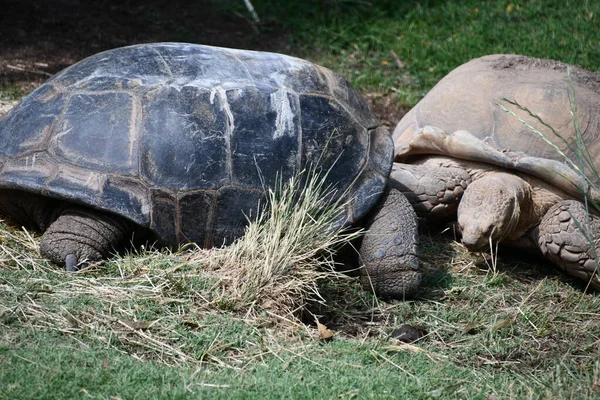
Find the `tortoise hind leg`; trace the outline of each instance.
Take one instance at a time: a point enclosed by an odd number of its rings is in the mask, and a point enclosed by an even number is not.
[[[544,256],[569,274],[585,281],[593,288],[600,290],[600,281],[598,273],[597,255],[600,255],[600,217],[588,213],[585,207],[581,202],[573,200],[565,200],[556,204],[549,209],[542,219],[537,232],[537,243]]]
[[[133,224],[125,219],[114,215],[77,206],[67,206],[43,234],[40,246],[42,253],[57,265],[66,266],[67,271],[74,271],[84,266],[87,262],[100,260],[106,258],[123,244],[125,240],[131,238],[133,231]]]

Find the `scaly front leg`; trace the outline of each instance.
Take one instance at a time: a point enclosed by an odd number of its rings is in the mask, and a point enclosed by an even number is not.
[[[551,207],[542,219],[536,234],[539,247],[543,254],[551,261],[560,267],[568,274],[589,282],[591,287],[600,290],[600,281],[598,273],[598,255],[600,255],[600,217],[589,213],[581,202],[574,200],[564,200]]]

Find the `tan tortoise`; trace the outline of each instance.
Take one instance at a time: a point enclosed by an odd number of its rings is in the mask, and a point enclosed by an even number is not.
[[[498,242],[540,250],[544,256],[569,274],[589,282],[592,287],[600,290],[594,244],[600,243],[600,219],[586,212],[586,197],[600,204],[600,178],[596,172],[600,168],[600,75],[572,66],[571,71],[580,136],[576,134],[571,111],[568,65],[559,62],[514,55],[491,55],[473,60],[455,69],[439,82],[398,124],[394,132],[396,156],[391,178],[407,196],[419,215],[437,218],[456,218],[462,235],[462,241],[469,250],[480,251]],[[507,102],[503,98],[525,107],[554,129],[558,135],[526,112]],[[515,113],[543,134],[536,134],[514,116],[501,109],[498,104]],[[583,149],[583,158],[577,154]]]

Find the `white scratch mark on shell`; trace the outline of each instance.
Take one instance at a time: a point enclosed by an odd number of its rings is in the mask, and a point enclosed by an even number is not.
[[[59,132],[58,132],[54,135],[54,139],[56,142],[64,136],[70,133],[73,129],[73,127],[69,126],[68,128]]]
[[[196,163],[196,159],[195,154],[192,154],[189,159],[189,161],[187,165],[184,168],[186,172],[186,173],[190,173],[191,169],[195,167]]]
[[[211,89],[210,100],[212,105],[213,103],[215,94],[219,96],[220,103],[221,109],[225,114],[227,119],[227,136],[230,137],[233,132],[235,128],[235,124],[234,117],[230,108],[229,104],[227,100],[226,90],[220,86],[216,86]]]
[[[93,181],[94,181],[96,177],[93,176],[95,175],[90,173],[85,181],[86,186],[87,185],[91,185]]]
[[[227,123],[226,131],[224,137],[226,148],[228,174],[230,182],[233,182],[232,169],[233,164],[232,159],[231,138],[233,134],[235,128],[235,124],[234,117],[229,104],[227,100],[227,96],[226,91],[222,86],[216,86],[211,89],[210,97],[210,101],[212,105],[216,94],[219,98],[221,110],[225,113],[226,117]]]
[[[35,169],[36,159],[36,154],[32,154],[31,156],[27,156],[25,159],[25,167],[31,169],[29,170],[33,170]]]
[[[277,139],[283,137],[288,131],[288,136],[294,132],[294,117],[287,92],[282,89],[270,94],[271,105],[277,115],[275,130],[273,134],[273,139]]]
[[[214,103],[214,99],[216,94],[216,88],[214,87],[212,88],[211,88],[209,100],[211,105],[215,104]]]

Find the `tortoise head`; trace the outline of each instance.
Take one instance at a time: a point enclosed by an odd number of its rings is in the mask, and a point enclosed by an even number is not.
[[[462,235],[462,242],[469,250],[478,251],[482,250],[489,246],[490,242],[496,243],[506,237],[510,237],[515,231],[523,214],[528,212],[527,208],[531,203],[531,189],[527,182],[515,175],[502,172],[494,172],[486,175],[470,184],[465,191],[458,208],[458,222]]]

